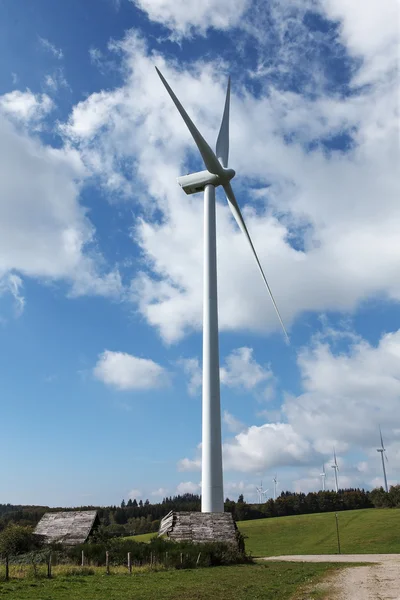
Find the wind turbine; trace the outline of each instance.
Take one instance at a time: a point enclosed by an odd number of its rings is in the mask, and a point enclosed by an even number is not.
[[[235,175],[235,170],[228,168],[229,138],[230,78],[228,82],[224,111],[216,145],[216,153],[211,149],[190,118],[160,71],[156,68],[159,76],[189,130],[206,166],[206,170],[177,178],[179,184],[187,194],[191,194],[204,191],[204,219],[203,316],[203,375],[202,400],[202,512],[224,512],[221,431],[219,362],[217,287],[215,196],[215,188],[222,185],[230,208],[239,227],[245,236],[261,273],[281,325],[287,339],[289,339],[277,306],[259,260],[231,186],[230,181]]]
[[[323,466],[322,473],[320,474],[322,481],[322,491],[325,491],[325,480],[326,476],[325,469],[325,464],[323,464]]]
[[[337,462],[336,454],[335,452],[335,448],[333,449],[334,459],[334,464],[330,466],[334,469],[335,477],[335,488],[336,494],[338,491],[338,474],[339,468]]]
[[[275,502],[277,495],[277,476],[276,473],[273,479],[274,487],[274,493],[273,498]]]
[[[256,487],[256,490],[258,494],[258,504],[259,504],[263,503],[263,499],[265,499],[265,497],[268,491],[268,489],[264,490],[263,487],[262,480],[261,483],[260,487]]]
[[[381,428],[379,427],[380,434],[381,446],[378,450],[376,451],[381,453],[382,464],[384,479],[385,489],[387,493],[388,491],[387,476],[386,477],[385,458],[387,462],[388,460],[386,453],[386,450],[384,446]]]

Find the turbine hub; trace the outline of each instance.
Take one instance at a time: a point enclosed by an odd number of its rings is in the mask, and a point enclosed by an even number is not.
[[[224,174],[226,177],[227,181],[230,181],[235,175],[236,174],[234,170],[230,168],[224,168]]]

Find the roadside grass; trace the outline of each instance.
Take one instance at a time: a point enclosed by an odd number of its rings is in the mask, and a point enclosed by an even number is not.
[[[246,551],[254,556],[273,556],[297,554],[337,554],[338,550],[335,517],[335,513],[319,513],[314,514],[272,518],[238,522],[239,529],[245,536]],[[338,513],[341,554],[394,553],[400,553],[400,509],[362,509],[361,510],[343,511]]]
[[[92,568],[93,575],[79,575],[80,568],[76,567],[76,575],[57,572],[58,567],[54,568],[54,579],[36,578],[12,579],[8,582],[0,582],[0,598],[10,600],[98,600],[152,600],[157,597],[166,600],[175,600],[179,598],[186,600],[261,600],[288,600],[294,597],[299,598],[306,597],[301,591],[307,589],[309,594],[318,589],[318,584],[325,575],[344,566],[335,564],[279,563],[272,563],[185,570],[154,571],[149,568],[135,569],[130,576],[127,570],[123,574],[119,569],[111,568],[111,575],[106,575],[103,568]]]

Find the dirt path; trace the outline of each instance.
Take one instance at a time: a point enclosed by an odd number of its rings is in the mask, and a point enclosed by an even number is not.
[[[326,600],[400,600],[400,554],[361,554],[357,555],[308,555],[269,557],[262,560],[277,560],[307,562],[370,562],[375,564],[365,566],[348,568],[333,574],[328,577],[323,584],[320,584],[319,589],[324,590],[328,593]]]

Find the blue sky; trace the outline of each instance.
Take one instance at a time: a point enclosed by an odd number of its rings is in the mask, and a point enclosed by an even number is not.
[[[188,132],[157,77],[154,66],[158,65],[211,146],[216,142],[228,74],[232,76],[231,164],[237,173],[233,186],[290,335],[290,347],[285,343],[257,269],[220,193],[217,210],[220,334],[225,496],[255,500],[260,479],[272,490],[272,478],[277,472],[280,489],[319,490],[322,464],[327,464],[327,487],[333,487],[332,448],[337,447],[341,486],[381,486],[378,423],[382,428],[389,457],[388,479],[395,484],[400,473],[400,364],[399,209],[397,85],[398,3],[388,0],[385,12],[373,2],[289,0],[283,4],[275,0],[210,0],[207,5],[190,0],[60,0],[37,0],[34,7],[21,0],[4,0],[0,4],[0,360],[2,431],[0,450],[4,460],[0,502],[60,505],[108,504],[134,497],[159,501],[164,495],[200,489],[201,395],[202,195],[186,196],[175,182],[177,176],[202,167]]]

